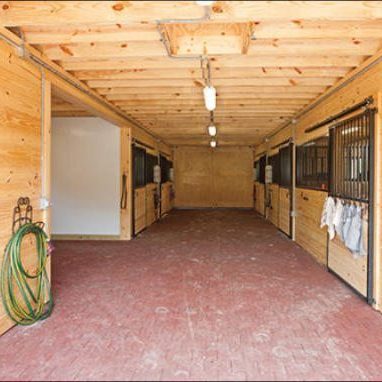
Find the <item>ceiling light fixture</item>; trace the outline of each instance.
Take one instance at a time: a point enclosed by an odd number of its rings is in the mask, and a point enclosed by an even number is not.
[[[215,110],[216,106],[216,89],[212,86],[205,86],[203,90],[205,105],[208,111],[211,111]]]
[[[212,137],[216,136],[217,134],[217,129],[215,125],[212,125],[208,126],[208,134]]]
[[[217,144],[217,141],[215,140],[211,140],[210,143],[211,148],[216,148]]]
[[[200,0],[202,1],[196,1],[196,4],[200,6],[209,6],[214,5],[212,4],[216,1],[212,1],[204,0],[206,1]]]
[[[205,85],[203,92],[205,105],[208,111],[212,111],[215,110],[216,106],[216,89],[212,86],[211,81],[211,75],[210,62],[208,58],[206,57],[202,57],[201,62],[201,66],[203,78]]]
[[[217,129],[214,122],[214,114],[212,110],[210,113],[210,123],[207,129],[208,130],[208,134],[212,137],[215,137],[217,134]]]

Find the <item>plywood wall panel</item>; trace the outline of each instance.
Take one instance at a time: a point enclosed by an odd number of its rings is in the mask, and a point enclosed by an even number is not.
[[[327,230],[320,228],[321,214],[327,193],[320,191],[297,188],[296,191],[296,208],[297,212],[296,223],[296,242],[313,255],[313,256],[319,263],[327,265]]]
[[[219,148],[215,150],[207,148],[185,147],[180,147],[175,150],[175,186],[176,196],[175,205],[178,207],[253,207],[253,154],[251,148]]]
[[[271,184],[267,186],[269,192],[268,196],[270,203],[269,207],[267,207],[267,217],[269,221],[277,227],[279,226],[279,185],[275,184]]]
[[[279,192],[279,226],[280,230],[281,230],[288,235],[290,235],[290,191],[289,189],[280,187]]]
[[[176,198],[175,203],[176,207],[211,207],[213,204],[213,180],[211,175],[213,171],[211,150],[203,148],[177,148],[175,151],[174,167],[175,171],[175,182]]]
[[[329,249],[330,253],[328,265],[335,273],[345,280],[362,295],[365,297],[367,296],[367,256],[356,258],[352,254],[337,236],[333,240],[329,241]]]
[[[161,185],[161,211],[162,215],[166,214],[171,211],[172,207],[172,186],[173,188],[172,182],[167,182]]]
[[[145,186],[135,190],[134,193],[134,233],[137,234],[146,228],[146,190]]]
[[[256,182],[255,185],[255,208],[258,213],[262,215],[264,215],[265,211],[265,185],[258,182]]]
[[[41,119],[42,85],[40,72],[35,68],[19,59],[12,48],[0,41],[0,181],[0,247],[4,248],[11,235],[13,209],[19,197],[24,196],[30,197],[34,212],[34,220],[40,220],[46,218],[39,209],[39,199],[41,195]],[[23,247],[23,261],[30,270],[34,269],[35,252],[31,241],[26,241]],[[0,334],[10,328],[13,324],[7,317],[1,304],[0,306]],[[3,251],[0,251],[0,263],[3,258]]]
[[[151,184],[146,185],[146,225],[149,226],[154,223],[157,219],[157,211],[155,207],[155,194],[157,190],[157,185],[153,183],[149,183]]]
[[[251,207],[253,204],[253,172],[252,153],[250,149],[240,149],[235,148],[231,149],[218,150],[212,151],[213,169],[213,191],[215,207]]]

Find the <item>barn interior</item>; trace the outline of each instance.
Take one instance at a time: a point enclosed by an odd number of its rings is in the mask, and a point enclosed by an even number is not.
[[[1,269],[0,342],[0,380],[381,380],[380,360],[382,356],[382,183],[382,1],[0,1],[0,218]]]

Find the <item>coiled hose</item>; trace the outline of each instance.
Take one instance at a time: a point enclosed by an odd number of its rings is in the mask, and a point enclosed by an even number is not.
[[[53,309],[53,300],[49,280],[46,269],[46,265],[48,257],[48,238],[41,226],[37,223],[27,223],[19,228],[11,238],[6,247],[1,272],[1,292],[3,305],[8,316],[16,323],[22,325],[31,325],[40,320],[43,320],[50,316]],[[37,268],[34,274],[30,274],[24,267],[21,257],[21,249],[22,241],[28,235],[33,235],[35,238],[37,258]],[[30,284],[32,280],[36,280],[33,284],[33,288]]]

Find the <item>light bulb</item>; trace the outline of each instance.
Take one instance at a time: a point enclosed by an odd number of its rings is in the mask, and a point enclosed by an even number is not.
[[[205,105],[208,111],[212,111],[215,110],[216,106],[216,89],[212,86],[205,86],[203,90]]]
[[[196,4],[200,6],[210,6],[216,1],[211,1],[205,0],[207,1],[200,0],[202,1],[196,1]]]
[[[213,149],[214,148],[218,145],[217,144],[216,140],[211,140],[210,145]]]
[[[214,135],[215,137],[217,133],[217,129],[216,126],[212,125],[208,126],[208,134],[213,137]]]

